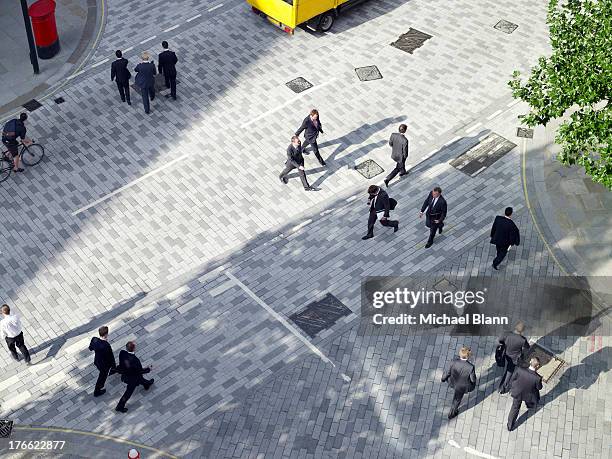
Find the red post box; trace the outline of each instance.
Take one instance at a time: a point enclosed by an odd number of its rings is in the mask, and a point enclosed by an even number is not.
[[[58,38],[55,16],[55,11],[56,5],[54,0],[37,0],[28,9],[32,24],[33,31],[35,39],[38,56],[42,59],[49,59],[56,55],[60,49],[59,36]]]

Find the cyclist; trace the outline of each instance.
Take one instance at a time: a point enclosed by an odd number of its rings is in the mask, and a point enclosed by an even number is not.
[[[28,145],[32,142],[26,137],[26,131],[25,122],[28,117],[26,113],[21,113],[18,119],[11,119],[4,126],[2,134],[2,143],[6,146],[12,157],[14,164],[13,170],[16,172],[22,172],[25,170],[19,167],[20,163],[20,158],[18,151],[19,142],[17,140],[19,137],[24,145]]]

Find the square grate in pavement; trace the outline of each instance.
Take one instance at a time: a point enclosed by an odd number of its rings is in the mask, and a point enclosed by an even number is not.
[[[455,159],[450,162],[452,166],[471,177],[475,176],[482,172],[514,148],[516,144],[495,133],[491,133],[476,145],[472,147]]]
[[[313,338],[320,332],[331,327],[342,317],[351,314],[351,310],[348,308],[334,296],[329,293],[323,299],[314,302],[308,305],[304,310],[289,317],[292,321],[310,337]]]
[[[42,105],[42,104],[35,99],[33,99],[23,104],[22,106],[26,109],[31,112],[43,106]]]
[[[565,363],[565,361],[555,356],[552,351],[545,348],[538,344],[532,344],[524,358],[524,361],[526,365],[532,357],[536,357],[540,360],[541,366],[537,371],[542,377],[543,382],[548,383],[555,375]]]
[[[433,37],[430,35],[412,28],[410,28],[408,32],[404,34],[400,35],[397,41],[391,43],[391,46],[395,47],[403,51],[407,52],[411,54],[418,48],[422,46],[426,40],[427,40]]]
[[[55,99],[54,98],[54,102],[57,104],[61,104],[65,102],[65,99],[63,97],[59,97]]]
[[[300,93],[314,86],[304,78],[303,77],[299,77],[286,83],[286,86],[290,88],[293,92],[298,93]]]
[[[526,138],[533,138],[533,129],[518,127],[517,130],[517,137]]]
[[[510,34],[519,27],[518,26],[518,25],[508,21],[504,20],[501,20],[493,27],[508,34]]]
[[[369,81],[381,79],[383,78],[377,66],[369,66],[357,68],[355,70],[360,81]]]
[[[13,425],[13,421],[7,420],[0,420],[0,438],[9,438],[11,434]]]
[[[165,92],[169,93],[170,90],[165,86],[165,79],[163,75],[159,73],[155,75],[154,85],[156,94],[165,95],[164,91]],[[141,88],[134,83],[130,86],[141,96]]]
[[[354,167],[358,172],[367,179],[370,179],[384,172],[384,169],[373,160],[369,159]]]

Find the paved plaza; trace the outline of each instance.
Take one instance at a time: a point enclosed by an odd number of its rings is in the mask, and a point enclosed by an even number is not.
[[[324,35],[299,29],[291,38],[250,12],[244,1],[165,1],[107,0],[99,39],[86,64],[29,116],[28,135],[43,143],[48,154],[44,162],[0,184],[0,299],[20,311],[33,365],[26,366],[0,351],[0,418],[14,420],[13,437],[22,440],[65,440],[64,457],[125,457],[132,446],[148,457],[210,458],[363,457],[605,458],[612,454],[610,379],[610,273],[610,193],[587,183],[575,169],[559,169],[551,156],[551,129],[536,128],[533,141],[516,138],[517,117],[528,109],[512,99],[507,83],[513,70],[527,71],[549,49],[545,2],[515,1],[373,0],[348,12]],[[496,337],[360,332],[361,282],[366,276],[418,276],[457,279],[473,276],[498,276],[517,289],[526,281],[573,277],[586,280],[597,296],[595,317],[580,336],[529,333],[530,340],[548,348],[566,364],[544,387],[540,408],[531,416],[522,415],[517,429],[508,433],[505,424],[512,399],[495,391],[502,371],[494,362]],[[108,69],[115,49],[123,49],[132,69],[142,50],[158,55],[162,39],[179,55],[177,101],[158,95],[145,116],[138,93],[132,92],[132,107],[121,103]],[[115,354],[134,338],[143,365],[153,364],[154,387],[146,393],[138,388],[123,415],[113,410],[125,386],[110,375],[105,396],[91,397],[97,373],[88,344],[101,325],[108,325]],[[380,183],[393,166],[387,140],[401,122],[408,125],[410,173],[387,190],[399,203],[393,215],[401,224],[397,233],[377,225],[374,239],[362,241],[368,218],[366,186]],[[319,109],[325,133],[318,143],[328,167],[320,167],[312,154],[306,156],[306,173],[318,192],[304,192],[295,173],[285,187],[278,181],[290,137],[313,106]],[[447,420],[452,391],[440,381],[443,370],[464,344],[472,348],[478,388],[464,398],[459,417]],[[351,311],[312,339],[288,318],[331,293]],[[517,145],[474,177],[457,170],[449,162],[493,133]],[[513,206],[522,241],[496,272],[490,267],[496,248],[489,243],[490,224],[508,206]],[[449,206],[445,230],[427,250],[427,230],[417,215],[428,190],[441,185]],[[411,54],[389,45],[412,28],[432,36]],[[386,172],[368,180],[354,169],[365,160],[375,160]],[[384,78],[360,82],[354,68],[376,65]],[[296,95],[285,83],[303,76],[313,87]],[[11,449],[0,438],[0,457],[39,457]],[[510,35],[493,27],[503,19],[519,25]],[[604,235],[594,246],[589,241],[595,233]],[[569,176],[571,185],[560,184],[559,175]],[[600,206],[588,206],[593,195]]]

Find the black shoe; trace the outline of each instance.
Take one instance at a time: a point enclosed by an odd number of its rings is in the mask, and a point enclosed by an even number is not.
[[[96,397],[103,395],[105,392],[106,394],[106,388],[105,390],[104,388],[97,392],[95,390],[93,396]]]
[[[389,185],[389,180],[385,179],[384,182],[385,185],[388,189]]]
[[[454,418],[458,416],[459,412],[457,411],[453,411],[455,412],[449,412],[448,416],[447,416],[449,420]]]
[[[394,233],[398,231],[399,229],[399,223],[397,223],[394,228]]]
[[[174,95],[173,100],[175,100],[176,102],[177,98],[176,95],[175,97]]]
[[[145,114],[150,114],[150,111],[145,111]]]
[[[124,99],[120,100],[122,101],[122,103],[127,101]]]
[[[326,166],[326,162],[323,160],[321,160],[319,161],[321,166]]]
[[[496,270],[498,270],[498,267],[494,264],[491,266]]]
[[[287,183],[288,185],[288,179],[285,177],[279,177],[279,178],[281,182],[282,183],[286,185]]]
[[[507,423],[507,427],[508,431],[513,431],[514,429],[514,425],[508,424]]]
[[[23,168],[19,168],[17,169],[13,169],[13,172],[24,172],[24,169]]]
[[[438,230],[439,234],[442,234],[443,230],[442,226],[441,228],[440,226]]]
[[[303,189],[306,191],[318,191],[318,189],[314,187],[310,186]]]
[[[399,176],[402,177],[409,174],[407,173],[409,172],[404,172],[406,173],[400,173]]]
[[[20,361],[20,357],[19,356],[15,356],[11,354],[11,356],[14,360],[18,362]]]
[[[368,235],[368,234],[364,236],[363,235],[362,240],[366,240],[374,237],[372,236],[374,235]]]
[[[130,102],[128,99],[127,104],[131,106],[131,100]]]
[[[429,248],[434,244],[430,243],[427,243],[425,246],[425,248]]]
[[[128,411],[128,409],[124,407],[116,407],[115,410],[116,411],[123,413],[127,413]]]
[[[154,383],[154,379],[151,379],[147,385],[143,387],[145,388],[144,389],[148,391],[153,384]]]
[[[26,364],[29,366],[30,365],[32,365],[31,360],[27,359],[29,360],[26,360]]]

